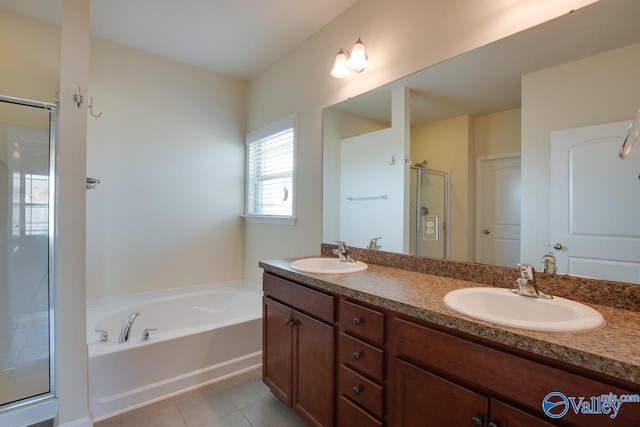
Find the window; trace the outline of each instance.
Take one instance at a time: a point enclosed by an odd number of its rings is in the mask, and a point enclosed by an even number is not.
[[[13,236],[26,235],[48,235],[48,216],[49,202],[48,198],[49,186],[49,177],[44,175],[28,174],[22,174],[18,172],[13,172]]]
[[[294,211],[294,175],[296,130],[296,116],[291,116],[248,134],[246,140],[246,197],[245,218],[250,221],[254,221],[293,224],[295,218]]]

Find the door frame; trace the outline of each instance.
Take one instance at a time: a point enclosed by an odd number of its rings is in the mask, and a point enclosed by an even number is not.
[[[473,234],[474,238],[474,262],[480,262],[484,255],[482,245],[478,234],[482,227],[482,214],[484,206],[483,187],[483,172],[488,162],[498,160],[517,158],[521,158],[521,152],[510,152],[481,156],[477,157],[476,168],[475,216],[475,229]]]

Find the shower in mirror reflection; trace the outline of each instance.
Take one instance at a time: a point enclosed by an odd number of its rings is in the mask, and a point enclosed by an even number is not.
[[[431,169],[427,169],[427,159],[423,161],[410,166],[410,252],[416,255],[436,258],[447,259],[447,235],[449,192],[449,173]]]

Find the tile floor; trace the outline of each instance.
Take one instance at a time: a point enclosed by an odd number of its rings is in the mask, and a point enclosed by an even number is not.
[[[176,396],[96,423],[94,427],[258,427],[305,427],[304,423],[270,393],[269,389],[262,383],[260,367],[247,373]]]

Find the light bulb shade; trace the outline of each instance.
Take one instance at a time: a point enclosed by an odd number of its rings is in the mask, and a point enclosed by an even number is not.
[[[349,53],[341,48],[336,57],[333,69],[331,71],[331,75],[336,78],[342,78],[346,77],[350,75],[351,71],[348,65]]]
[[[359,73],[365,70],[368,64],[368,59],[366,54],[364,44],[359,38],[354,45],[352,50],[352,54],[348,60],[348,66],[353,70],[358,73]]]

